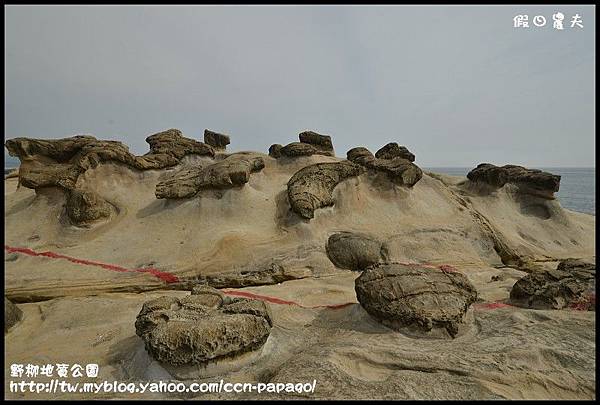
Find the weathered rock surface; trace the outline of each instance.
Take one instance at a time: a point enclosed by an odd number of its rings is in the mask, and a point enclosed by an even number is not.
[[[422,177],[423,173],[420,168],[409,160],[399,157],[395,157],[388,159],[380,159],[374,156],[367,148],[361,147],[357,147],[347,151],[347,159],[368,169],[375,172],[382,172],[386,174],[390,181],[397,185],[411,187],[415,185]]]
[[[5,326],[5,333],[22,319],[23,315],[22,311],[13,303],[5,297],[5,316],[4,320]]]
[[[271,157],[278,158],[284,156],[294,158],[292,157],[319,155],[334,156],[334,152],[331,137],[327,135],[322,135],[312,131],[306,131],[299,134],[299,138],[300,142],[293,142],[283,146],[279,144],[273,144],[269,149],[269,154]]]
[[[10,155],[18,157],[21,162],[19,174],[20,184],[28,188],[37,189],[45,187],[59,187],[67,193],[67,213],[72,223],[81,224],[108,217],[113,208],[100,197],[89,191],[77,190],[77,181],[79,176],[89,169],[94,168],[105,162],[117,162],[138,170],[159,169],[176,165],[185,155],[197,155],[214,157],[214,150],[209,145],[184,137],[179,130],[171,129],[149,136],[146,140],[150,147],[150,152],[143,156],[136,156],[130,153],[128,147],[120,142],[99,140],[92,136],[82,135],[62,139],[48,140],[40,139],[18,138],[7,140],[5,145]]]
[[[402,330],[407,328],[428,333],[446,331],[451,338],[458,334],[460,326],[464,324],[467,311],[477,297],[476,289],[463,274],[443,268],[434,268],[394,263],[375,265],[365,271],[355,280],[355,290],[361,306],[372,316],[393,329]]]
[[[347,269],[361,271],[372,265],[376,264],[386,259],[387,253],[382,242],[371,236],[366,234],[349,232],[341,232],[331,235],[328,239],[326,249],[327,256],[337,267]]]
[[[361,170],[359,166],[347,161],[331,163],[320,163],[308,166],[303,168],[294,174],[287,184],[288,197],[292,210],[304,218],[310,219],[314,217],[314,210],[333,205],[334,201],[332,194],[334,188],[342,181],[350,177],[356,176],[360,174]]]
[[[415,162],[415,155],[410,152],[407,148],[403,146],[399,146],[396,142],[392,142],[387,144],[375,153],[375,157],[381,159],[392,159],[397,157],[408,160],[411,162]]]
[[[281,149],[284,147],[280,144],[274,144],[269,147],[269,156],[274,157],[272,158],[277,158],[281,157]]]
[[[272,324],[270,312],[265,302],[235,298],[229,303],[220,305],[212,298],[216,295],[210,291],[206,291],[180,298],[165,296],[146,302],[138,315],[135,323],[136,334],[144,340],[146,350],[154,359],[172,366],[203,365],[223,359],[229,359],[261,348],[269,336]]]
[[[331,137],[327,135],[323,135],[312,131],[305,131],[299,134],[299,138],[300,142],[312,145],[319,149],[322,153],[331,156],[335,156],[332,142]]]
[[[115,211],[114,207],[95,193],[76,189],[68,189],[66,193],[66,202],[65,206],[67,214],[71,221],[76,225],[82,225],[91,223],[100,220],[109,218]]]
[[[252,269],[237,271],[232,271],[215,274],[203,275],[191,278],[182,284],[188,283],[208,285],[215,288],[241,288],[246,287],[276,284],[287,281],[305,278],[311,275],[309,272],[292,269],[288,269],[280,264],[271,262]]]
[[[506,183],[511,183],[525,190],[531,190],[539,192],[543,195],[552,197],[554,192],[559,191],[561,176],[553,174],[536,169],[529,169],[521,166],[511,165],[507,165],[499,167],[488,163],[482,163],[468,173],[467,178],[473,182],[481,182],[489,185],[495,188],[502,188]]]
[[[226,146],[230,144],[230,137],[224,134],[215,132],[205,129],[204,134],[204,142],[209,145],[218,150],[224,151],[226,148]]]
[[[510,292],[510,300],[512,304],[523,307],[537,309],[558,309],[569,308],[583,310],[595,310],[595,264],[569,259],[560,263],[556,270],[543,270],[526,275],[515,283]]]
[[[207,166],[196,166],[185,168],[180,170],[170,177],[160,182],[156,186],[156,190],[155,194],[157,198],[189,198],[193,196],[203,189],[224,189],[242,186],[248,182],[250,178],[250,174],[262,170],[265,165],[262,157],[249,154],[239,153],[241,154],[233,154],[222,160]]]

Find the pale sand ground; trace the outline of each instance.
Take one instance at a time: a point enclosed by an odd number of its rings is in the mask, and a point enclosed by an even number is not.
[[[105,165],[86,173],[81,185],[92,188],[121,210],[111,221],[84,230],[60,223],[62,196],[54,191],[36,196],[32,190],[16,187],[16,179],[5,180],[5,216],[6,244],[136,268],[147,265],[184,277],[242,269],[257,269],[266,259],[280,261],[287,270],[307,273],[313,277],[243,290],[295,301],[307,306],[355,302],[354,279],[359,274],[334,268],[325,254],[325,241],[335,231],[366,231],[390,243],[392,260],[451,264],[465,274],[477,288],[482,303],[506,299],[514,282],[526,273],[502,266],[489,235],[473,216],[474,211],[484,216],[512,249],[545,267],[555,266],[558,259],[572,257],[595,259],[595,217],[562,209],[558,201],[531,199],[524,201],[504,189],[487,196],[483,190],[470,190],[459,183],[463,179],[427,174],[412,190],[392,189],[365,175],[342,182],[335,190],[336,206],[317,211],[314,219],[306,223],[287,213],[285,186],[294,171],[312,162],[338,160],[325,157],[302,158],[286,163],[264,157],[268,166],[241,189],[217,193],[208,191],[195,198],[180,202],[156,200],[153,186],[166,172],[135,172],[119,166]],[[259,358],[252,365],[222,376],[229,381],[307,382],[317,378],[316,398],[595,398],[595,320],[593,312],[524,310],[512,307],[492,309],[476,304],[470,329],[454,341],[415,339],[383,327],[356,304],[340,309],[305,309],[294,306],[269,304],[274,316],[274,329]],[[120,273],[58,260],[5,253],[5,295],[19,302],[25,319],[6,335],[6,373],[12,363],[100,363],[101,380],[148,380],[150,372],[141,341],[135,334],[134,321],[142,303],[156,296],[188,294],[182,291],[162,290],[164,283],[148,274]],[[222,398],[251,398],[250,394],[221,394]],[[175,394],[149,395],[152,398],[172,398]],[[64,398],[91,397],[87,395],[64,394]],[[203,394],[197,398],[217,398],[216,394]],[[23,397],[38,398],[45,396],[32,394]]]

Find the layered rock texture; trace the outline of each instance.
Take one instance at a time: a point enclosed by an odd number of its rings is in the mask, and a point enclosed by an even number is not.
[[[392,183],[402,186],[412,187],[422,178],[423,174],[422,170],[410,160],[406,158],[414,159],[414,155],[403,147],[399,147],[396,143],[392,143],[385,146],[377,152],[382,158],[375,157],[367,148],[361,147],[357,147],[352,149],[347,152],[347,159],[364,167],[371,172],[376,173],[384,173]]]
[[[468,173],[467,177],[470,181],[475,182],[484,183],[494,188],[502,188],[505,184],[510,183],[516,185],[521,191],[528,192],[532,192],[552,198],[554,193],[559,191],[561,176],[553,174],[536,169],[529,169],[521,166],[513,165],[507,165],[499,167],[488,163],[482,163]]]
[[[510,292],[510,300],[512,304],[527,308],[540,309],[558,309],[569,308],[581,310],[595,310],[595,264],[577,260],[567,260],[560,262],[556,270],[543,270],[526,275],[515,283]]]
[[[334,205],[334,201],[332,193],[334,188],[342,181],[350,177],[358,176],[361,172],[359,166],[347,161],[332,163],[319,163],[305,167],[294,174],[287,184],[287,192],[289,201],[292,209],[298,214],[306,219],[310,219],[314,217],[314,211],[320,208]]]
[[[373,236],[361,233],[345,232],[332,234],[328,239],[326,249],[327,254],[329,258],[337,267],[347,269],[358,271],[364,270],[370,266],[378,263],[386,259],[387,253],[383,243],[378,240]]]
[[[264,302],[237,298],[226,301],[222,294],[207,287],[195,290],[194,294],[180,298],[164,296],[145,303],[136,320],[136,334],[144,340],[146,350],[156,360],[174,366],[206,364],[224,359],[233,358],[244,353],[261,348],[269,336],[272,324],[271,317],[268,308]]]
[[[332,142],[330,136],[321,134],[311,131],[306,131],[299,134],[299,138],[300,142],[293,142],[283,146],[279,144],[273,144],[269,149],[269,155],[274,158],[287,157],[293,157],[317,155],[335,156]]]
[[[403,330],[409,328],[428,333],[444,331],[451,337],[455,337],[464,323],[468,308],[477,298],[477,292],[474,287],[463,274],[443,268],[435,268],[416,265],[405,265],[397,263],[390,263],[371,267],[363,272],[355,281],[355,288],[358,300],[363,308],[371,315],[393,329]]]
[[[156,187],[156,197],[160,199],[165,198],[173,199],[178,198],[190,198],[197,194],[200,190],[207,189],[225,189],[242,186],[248,182],[251,174],[259,171],[263,169],[265,165],[262,157],[240,153],[231,155],[222,160],[204,166],[199,164],[191,167],[182,168],[170,177],[158,183]]]

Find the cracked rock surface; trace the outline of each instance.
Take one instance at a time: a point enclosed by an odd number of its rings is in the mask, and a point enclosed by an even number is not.
[[[477,295],[475,288],[463,274],[441,268],[434,268],[396,263],[375,265],[365,271],[355,280],[355,289],[358,301],[369,314],[391,328],[401,330],[408,327],[419,331],[430,332],[435,329],[445,331],[453,339],[458,333],[460,326],[465,323],[465,316],[470,305],[475,302]]]
[[[595,264],[577,260],[570,259],[560,262],[556,270],[543,270],[526,275],[515,283],[510,292],[510,300],[512,304],[523,307],[537,309],[558,309],[569,308],[581,310],[595,310]]]
[[[382,242],[372,236],[361,233],[347,232],[341,232],[333,234],[329,237],[326,245],[326,252],[328,257],[337,267],[347,269],[360,271],[385,259],[386,253]]]
[[[342,181],[350,177],[358,176],[361,171],[359,166],[347,161],[331,163],[318,163],[303,168],[294,174],[287,184],[287,188],[288,198],[292,209],[301,216],[307,219],[313,218],[315,210],[321,208],[334,205],[334,200],[332,194],[334,188]]]
[[[195,166],[181,169],[170,177],[160,182],[156,186],[155,196],[160,199],[165,198],[189,198],[193,196],[203,189],[224,189],[242,186],[248,182],[251,174],[259,171],[263,169],[265,165],[262,157],[249,154],[240,153],[233,154],[222,160],[206,166]]]
[[[521,166],[513,165],[507,165],[499,167],[488,163],[482,163],[468,173],[467,178],[473,182],[481,182],[496,188],[502,188],[506,183],[511,183],[522,188],[536,191],[546,195],[551,198],[555,192],[559,191],[561,176],[553,174],[536,169],[529,169]]]
[[[135,322],[136,334],[144,340],[146,351],[156,360],[175,366],[203,364],[228,358],[232,359],[241,354],[256,350],[263,346],[269,336],[272,324],[270,312],[265,302],[238,298],[224,301],[221,293],[209,287],[194,290],[194,294],[180,298],[165,296],[145,302]]]

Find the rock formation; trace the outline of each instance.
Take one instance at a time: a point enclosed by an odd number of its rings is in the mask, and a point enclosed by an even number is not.
[[[415,155],[410,152],[406,147],[397,145],[397,143],[393,142],[387,144],[375,153],[375,157],[381,159],[392,159],[397,157],[408,160],[411,162],[415,162]]]
[[[299,139],[301,143],[309,144],[314,146],[324,154],[331,156],[335,156],[332,141],[330,136],[326,135],[319,134],[315,132],[311,131],[305,131],[299,134]]]
[[[342,181],[350,177],[359,175],[361,171],[359,166],[347,161],[331,163],[320,163],[311,165],[303,168],[294,174],[287,184],[288,199],[294,212],[305,218],[310,219],[314,217],[314,210],[333,205],[334,201],[332,194],[334,188]]]
[[[511,165],[507,165],[500,167],[486,163],[482,163],[468,173],[467,177],[470,181],[484,183],[495,188],[500,188],[509,183],[516,185],[523,191],[533,191],[540,195],[552,198],[553,194],[559,190],[561,176],[535,169],[529,169],[521,166]]]
[[[23,315],[22,311],[13,303],[5,297],[5,316],[4,320],[5,326],[5,333],[22,319]]]
[[[412,329],[432,335],[445,331],[452,338],[458,334],[460,326],[464,324],[466,312],[477,297],[477,291],[463,274],[443,268],[433,268],[416,265],[405,265],[397,263],[376,265],[364,271],[355,281],[355,289],[358,301],[369,314],[389,327],[398,330]]]
[[[206,144],[184,137],[178,129],[171,129],[150,136],[146,139],[151,151],[143,156],[136,156],[130,153],[128,147],[120,142],[99,140],[90,135],[80,135],[69,138],[50,140],[22,138],[15,138],[6,141],[5,145],[10,155],[18,157],[21,162],[19,173],[20,184],[28,188],[37,189],[45,187],[59,187],[67,193],[66,211],[72,223],[82,225],[109,216],[110,204],[90,191],[79,190],[77,182],[80,175],[89,169],[94,168],[105,162],[120,163],[137,170],[159,169],[177,165],[185,155],[197,155],[214,157],[214,150]]]
[[[369,171],[385,173],[390,181],[397,185],[411,187],[421,179],[423,174],[422,170],[416,165],[409,160],[398,156],[387,158],[395,153],[401,153],[401,149],[388,146],[393,144],[388,144],[377,152],[382,156],[386,156],[386,158],[376,158],[367,148],[361,147],[357,147],[352,149],[347,152],[347,159],[368,169]]]
[[[327,255],[334,265],[341,268],[359,271],[363,270],[370,266],[378,263],[382,260],[386,259],[387,254],[382,243],[374,237],[360,233],[344,232],[340,232],[330,236],[327,242],[326,249]]]
[[[205,129],[204,134],[204,143],[205,143],[213,147],[215,150],[224,151],[226,150],[226,146],[230,144],[230,137],[227,135],[215,132]]]
[[[334,156],[334,152],[331,137],[326,135],[322,135],[312,131],[306,131],[299,134],[299,138],[300,142],[293,142],[283,146],[279,144],[273,144],[269,149],[269,154],[271,157],[278,158],[283,156],[288,157],[293,157],[319,155]]]
[[[215,163],[204,166],[199,165],[181,169],[168,178],[160,182],[156,186],[155,196],[160,199],[165,198],[173,199],[178,198],[189,198],[193,196],[203,189],[225,189],[242,186],[248,182],[250,178],[250,174],[262,170],[265,165],[262,157],[250,154],[239,153],[230,155],[226,158]]]
[[[219,302],[220,293],[207,288],[194,294],[180,298],[165,296],[145,302],[135,322],[136,334],[144,340],[146,350],[152,357],[160,362],[173,366],[204,365],[224,359],[230,359],[261,348],[269,336],[272,324],[270,312],[265,303],[261,301],[234,298],[228,303]]]
[[[555,270],[543,270],[526,275],[515,283],[510,292],[510,300],[512,304],[523,307],[537,309],[559,309],[568,308],[584,310],[595,310],[595,264],[585,262],[578,260],[567,260],[561,262]]]

